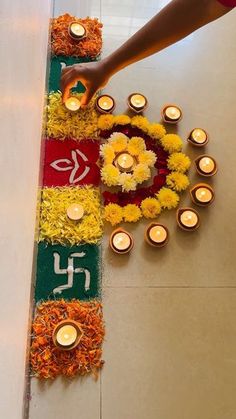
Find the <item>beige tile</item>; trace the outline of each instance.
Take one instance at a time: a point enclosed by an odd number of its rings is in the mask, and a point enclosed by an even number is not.
[[[84,378],[76,378],[72,380],[68,380],[60,378],[54,381],[44,382],[36,379],[32,379],[31,384],[31,397],[29,419],[55,419],[79,419],[100,419],[100,380],[96,381],[91,377],[86,377]]]
[[[144,419],[190,419],[234,419],[236,408],[235,394],[236,388],[236,357],[235,353],[236,337],[236,290],[222,290],[218,289],[206,290],[200,289],[196,290],[126,289],[106,290],[104,301],[107,326],[107,338],[104,354],[106,361],[102,376],[102,419]]]

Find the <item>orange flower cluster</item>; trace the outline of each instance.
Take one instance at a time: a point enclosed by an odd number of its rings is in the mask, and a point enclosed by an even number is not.
[[[36,313],[32,328],[31,362],[32,374],[39,378],[54,378],[61,374],[71,378],[77,374],[83,375],[93,373],[97,378],[98,372],[104,362],[101,360],[102,350],[101,348],[105,332],[102,311],[102,306],[100,302],[94,300],[87,302],[83,302],[76,300],[66,301],[62,299],[57,301],[48,301],[41,304],[36,308]],[[70,351],[61,350],[54,346],[52,338],[52,334],[55,327],[59,322],[66,319],[70,319],[78,322],[83,330],[83,335],[78,346]]]
[[[52,42],[52,53],[56,55],[83,57],[87,56],[91,58],[95,58],[100,54],[102,46],[102,31],[101,33],[102,24],[97,20],[99,19],[83,18],[79,19],[75,17],[68,14],[65,14],[56,18],[52,19],[52,28],[51,32]],[[77,22],[82,24],[86,29],[87,33],[86,37],[78,42],[78,41],[72,39],[68,32],[69,25],[73,22]]]

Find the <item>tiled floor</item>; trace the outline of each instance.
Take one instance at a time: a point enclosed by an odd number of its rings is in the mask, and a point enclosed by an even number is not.
[[[184,118],[178,131],[185,139],[192,126],[203,126],[209,131],[211,139],[208,150],[219,161],[219,174],[212,182],[215,186],[217,198],[212,208],[201,210],[202,224],[200,231],[192,235],[176,230],[174,213],[164,213],[160,220],[167,223],[171,233],[171,240],[167,248],[157,251],[149,248],[143,243],[144,222],[128,228],[134,233],[135,247],[131,255],[119,258],[109,251],[107,246],[109,227],[103,245],[104,276],[103,287],[104,311],[107,327],[104,355],[106,362],[100,381],[95,384],[91,381],[64,383],[59,380],[45,387],[33,379],[30,419],[78,418],[89,419],[235,419],[236,403],[235,399],[236,383],[236,329],[235,325],[236,303],[236,260],[235,256],[236,240],[236,228],[235,215],[236,199],[235,190],[236,186],[235,163],[236,148],[234,134],[236,75],[236,11],[168,49],[121,72],[113,78],[105,90],[115,96],[118,103],[117,113],[126,111],[125,99],[130,92],[139,90],[148,96],[150,106],[146,114],[152,120],[159,120],[160,107],[167,102],[176,102],[184,108]],[[104,55],[110,52],[141,26],[168,1],[153,0],[145,3],[140,0],[107,0],[87,2],[56,0],[55,15],[68,11],[80,15],[97,15],[101,12],[101,18],[104,23]],[[186,151],[193,157],[198,154],[188,146]],[[187,193],[181,203],[190,204]],[[192,180],[197,180],[196,176],[192,174]]]

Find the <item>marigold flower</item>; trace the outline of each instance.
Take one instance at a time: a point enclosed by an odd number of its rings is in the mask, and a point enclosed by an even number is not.
[[[116,132],[112,134],[108,140],[109,144],[113,147],[114,151],[118,153],[123,151],[126,150],[127,146],[127,142],[128,138],[125,134]]]
[[[139,162],[140,163],[148,165],[149,167],[153,167],[157,159],[155,153],[150,150],[147,150],[139,154],[138,158]]]
[[[167,134],[159,140],[165,151],[166,151],[170,153],[181,151],[183,144],[182,140],[179,135],[173,134]]]
[[[155,218],[160,214],[161,210],[161,206],[158,200],[154,198],[147,198],[143,200],[141,204],[141,209],[144,217],[147,218],[151,218],[151,219]]]
[[[101,170],[101,178],[104,183],[109,186],[114,186],[118,184],[120,173],[118,169],[112,164],[106,164]]]
[[[135,115],[131,120],[131,125],[136,127],[146,132],[148,131],[149,123],[148,119],[147,118],[140,115]]]
[[[161,139],[166,133],[166,130],[164,126],[160,124],[156,123],[152,123],[154,124],[150,124],[148,128],[148,135],[157,140]]]
[[[185,174],[177,172],[172,172],[167,176],[166,181],[167,185],[171,188],[178,192],[185,190],[189,185],[189,183],[190,183],[188,178]]]
[[[183,173],[187,171],[189,168],[191,164],[191,161],[189,157],[183,153],[174,153],[170,155],[168,159],[168,168],[171,170],[181,172]]]
[[[115,157],[115,153],[113,147],[109,144],[105,143],[107,144],[103,144],[100,148],[100,154],[104,161],[105,165],[110,164],[112,163]]]
[[[110,222],[112,226],[113,226],[120,223],[123,219],[123,209],[117,204],[109,203],[111,204],[106,205],[104,209],[104,219],[109,222]]]
[[[140,209],[137,205],[133,204],[127,204],[123,209],[123,211],[124,221],[129,222],[137,222],[142,216],[141,210]]]
[[[114,123],[117,125],[125,125],[130,124],[131,120],[131,118],[127,115],[117,115],[115,116],[114,117]]]
[[[141,152],[145,151],[146,148],[144,140],[140,137],[133,137],[129,140],[128,144],[127,149],[130,154],[134,156],[138,156]]]
[[[125,192],[129,192],[135,190],[137,185],[132,175],[128,173],[121,173],[119,179],[119,185],[122,186],[122,191]]]
[[[147,165],[143,164],[140,163],[134,167],[133,173],[133,177],[136,182],[140,184],[141,183],[147,180],[151,177],[151,173],[150,169]]]
[[[170,209],[175,208],[176,208],[179,202],[179,195],[174,191],[168,188],[164,187],[156,194],[156,196],[160,203],[162,208]]]
[[[106,114],[108,115],[101,115],[98,119],[98,128],[101,130],[108,130],[112,129],[114,122],[114,116],[110,114]]]

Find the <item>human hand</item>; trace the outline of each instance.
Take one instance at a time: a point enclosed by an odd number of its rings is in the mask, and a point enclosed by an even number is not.
[[[102,61],[98,62],[93,62],[87,63],[77,64],[70,66],[65,67],[62,71],[61,81],[62,99],[64,103],[68,97],[70,93],[70,89],[79,81],[85,86],[86,90],[81,100],[81,105],[82,107],[87,105],[93,96],[99,89],[104,87],[107,83],[109,79],[109,76],[106,72]]]

